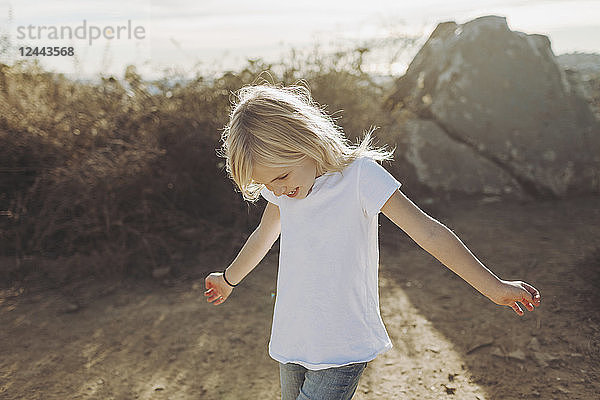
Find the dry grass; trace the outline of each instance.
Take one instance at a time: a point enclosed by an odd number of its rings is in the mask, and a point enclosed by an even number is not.
[[[257,222],[261,207],[245,204],[223,171],[223,163],[214,150],[220,146],[220,136],[230,110],[230,94],[244,85],[263,82],[291,84],[304,80],[319,103],[328,105],[327,109],[354,141],[373,125],[386,127],[390,118],[381,111],[380,102],[385,90],[361,70],[365,48],[353,48],[328,55],[313,52],[302,56],[294,50],[287,59],[275,64],[266,64],[260,60],[250,60],[241,71],[229,71],[213,77],[198,76],[190,81],[182,81],[173,76],[150,82],[144,81],[132,65],[126,68],[123,81],[105,76],[96,84],[70,81],[63,76],[46,72],[36,63],[18,62],[11,66],[0,64],[0,238],[0,281],[8,283],[40,275],[58,284],[86,276],[147,276],[155,269],[167,266],[176,271],[198,252],[216,251],[231,256]],[[381,145],[386,132],[377,131]]]

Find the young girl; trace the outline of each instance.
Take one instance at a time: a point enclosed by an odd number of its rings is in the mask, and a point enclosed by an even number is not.
[[[207,301],[217,305],[222,304],[247,274],[260,262],[281,234],[276,298],[268,354],[279,363],[282,399],[351,399],[367,362],[393,346],[380,315],[378,293],[378,213],[382,212],[422,247],[496,304],[510,306],[519,316],[524,313],[518,302],[530,311],[540,304],[540,293],[525,282],[501,280],[483,265],[448,228],[422,211],[399,190],[401,184],[375,160],[391,159],[391,152],[371,147],[371,130],[360,145],[351,145],[336,124],[312,99],[308,89],[298,86],[259,85],[241,88],[223,135],[223,154],[228,174],[235,182],[246,200],[254,202],[261,195],[268,201],[259,224],[232,263],[222,272],[211,273],[205,280]]]

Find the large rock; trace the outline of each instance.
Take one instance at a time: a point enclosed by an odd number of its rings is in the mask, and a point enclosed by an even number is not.
[[[428,135],[445,135],[455,151],[440,148],[427,154],[416,148],[408,148],[406,157],[428,165],[428,170],[444,170],[448,180],[467,186],[454,188],[468,192],[523,193],[536,197],[554,197],[577,193],[600,193],[600,125],[593,114],[588,103],[570,83],[564,71],[557,63],[547,37],[510,31],[503,17],[487,16],[459,25],[453,22],[441,23],[435,30],[411,63],[405,75],[397,81],[395,92],[389,98],[388,104],[391,108],[399,106],[408,108],[430,124],[414,123],[398,127],[409,137],[429,129]],[[473,179],[464,179],[464,171],[471,171],[478,176]],[[434,188],[439,183],[423,181]],[[404,138],[408,143],[416,139]],[[475,190],[474,182],[481,182]],[[445,158],[454,158],[451,163]]]
[[[563,68],[572,87],[579,91],[581,97],[591,104],[595,117],[600,120],[600,54],[571,53],[559,55],[556,59],[560,66]]]
[[[405,122],[402,128],[403,134],[400,140],[401,147],[405,150],[404,159],[410,163],[419,182],[425,182],[431,189],[452,192],[462,192],[468,194],[483,194],[487,196],[501,196],[506,195],[520,199],[524,199],[528,196],[522,190],[518,182],[508,173],[494,163],[479,155],[468,146],[450,138],[435,122],[417,119],[412,119]]]

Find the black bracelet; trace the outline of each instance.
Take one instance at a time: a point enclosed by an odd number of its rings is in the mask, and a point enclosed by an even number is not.
[[[224,270],[223,273],[223,277],[225,281],[228,285],[232,287],[236,287],[239,283],[234,285],[235,284],[231,284],[227,279],[225,275],[225,271],[227,270]]]

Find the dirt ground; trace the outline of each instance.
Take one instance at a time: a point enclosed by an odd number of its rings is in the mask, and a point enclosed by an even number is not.
[[[381,217],[380,293],[382,314],[395,348],[369,362],[354,399],[598,399],[600,395],[600,197],[588,197],[556,202],[515,203],[466,200],[420,206],[452,229],[482,262],[504,279],[518,279],[530,282],[542,292],[542,306],[520,318],[512,310],[491,303]],[[202,271],[222,269],[229,259],[213,266],[197,265],[198,273],[192,277],[141,283],[122,282],[86,283],[68,290],[52,290],[32,284],[2,289],[0,299],[0,399],[279,399],[278,365],[267,354],[276,278],[277,254],[273,251],[240,285],[225,304],[215,307],[204,302]]]

